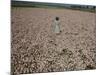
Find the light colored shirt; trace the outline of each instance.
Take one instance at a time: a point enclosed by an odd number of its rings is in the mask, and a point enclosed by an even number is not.
[[[58,21],[54,20],[53,23],[53,29],[54,33],[57,33],[55,34],[60,33],[60,21]]]

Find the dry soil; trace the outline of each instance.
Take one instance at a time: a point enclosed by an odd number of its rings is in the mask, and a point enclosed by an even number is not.
[[[14,7],[16,8],[12,8],[11,13],[11,57],[11,71],[12,75],[24,74],[29,73],[35,73],[48,72],[65,71],[84,70],[91,69],[95,69],[96,67],[96,14],[94,13],[79,11],[75,10],[63,9],[56,9],[36,8],[24,8]],[[52,30],[52,23],[56,16],[58,16],[60,19],[60,27],[61,31],[59,35],[56,35]]]

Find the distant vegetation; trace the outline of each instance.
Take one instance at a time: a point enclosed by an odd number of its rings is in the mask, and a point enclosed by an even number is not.
[[[34,2],[20,1],[16,1],[12,0],[11,2],[11,6],[14,7],[30,7],[43,8],[58,8],[67,9],[71,9],[75,10],[73,9],[78,10],[87,11],[92,12],[96,12],[96,6],[90,5],[80,5],[72,4],[68,4],[54,3],[50,3],[38,2]]]

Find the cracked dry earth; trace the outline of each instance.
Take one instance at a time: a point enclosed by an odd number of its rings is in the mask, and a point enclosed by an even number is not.
[[[13,75],[24,74],[33,73],[50,72],[67,71],[84,70],[95,69],[96,67],[96,14],[94,13],[80,11],[64,9],[55,9],[35,8],[24,8],[14,7],[16,8],[12,8],[11,13],[11,34],[11,74]],[[52,23],[56,16],[58,16],[60,19],[60,25],[61,33],[58,35],[55,34],[52,30]]]

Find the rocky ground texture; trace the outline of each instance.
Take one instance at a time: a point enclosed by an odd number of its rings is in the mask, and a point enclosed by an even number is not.
[[[94,13],[79,11],[75,10],[63,9],[56,9],[36,8],[24,8],[14,7],[16,8],[12,8],[11,13],[11,57],[11,71],[12,75],[24,74],[31,73],[51,72],[63,71],[67,71],[82,70],[95,69],[96,67],[96,14]],[[60,19],[60,25],[61,33],[58,35],[55,34],[52,30],[52,23],[56,16],[58,16]]]

